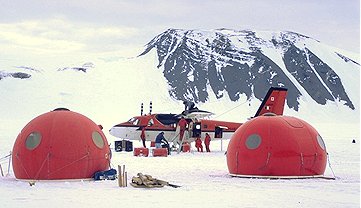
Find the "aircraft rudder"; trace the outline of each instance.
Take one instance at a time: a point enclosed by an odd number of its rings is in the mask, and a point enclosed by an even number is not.
[[[287,88],[277,87],[271,87],[268,91],[261,104],[254,117],[256,117],[262,115],[266,113],[273,113],[277,115],[283,115],[283,112],[285,101],[287,94]]]

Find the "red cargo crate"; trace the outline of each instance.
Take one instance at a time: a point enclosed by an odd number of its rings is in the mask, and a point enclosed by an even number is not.
[[[138,148],[134,148],[134,156],[143,156],[148,157],[149,153],[149,149],[147,148],[142,147]]]
[[[168,155],[168,149],[166,148],[155,148],[157,149],[153,149],[153,156],[155,157],[159,156],[163,157],[167,157]]]
[[[182,151],[185,152],[190,152],[190,145],[188,143],[184,143],[182,147]]]

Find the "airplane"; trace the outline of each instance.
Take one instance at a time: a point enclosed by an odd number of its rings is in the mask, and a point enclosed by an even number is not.
[[[190,143],[199,137],[203,141],[207,132],[213,140],[223,140],[230,139],[233,134],[243,123],[222,121],[205,119],[210,116],[214,114],[213,113],[196,108],[193,104],[187,107],[187,104],[185,100],[185,110],[180,114],[150,113],[145,115],[144,116],[141,109],[141,115],[133,117],[127,121],[114,125],[109,131],[110,134],[115,137],[127,140],[136,140],[141,141],[140,135],[143,127],[145,132],[145,140],[148,141],[154,142],[156,137],[160,132],[164,132],[164,136],[168,142],[179,143],[180,140],[183,143]],[[252,118],[262,115],[283,115],[285,101],[287,94],[287,89],[279,87],[271,87],[268,91],[255,115]],[[183,117],[187,120],[188,126],[183,139],[179,138],[179,128],[177,128],[177,122]]]

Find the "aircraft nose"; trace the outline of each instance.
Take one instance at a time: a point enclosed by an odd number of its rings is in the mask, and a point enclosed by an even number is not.
[[[109,132],[112,136],[114,132],[114,127],[113,127],[109,129]]]

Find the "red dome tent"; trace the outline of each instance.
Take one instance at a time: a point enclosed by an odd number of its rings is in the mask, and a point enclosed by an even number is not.
[[[323,175],[325,170],[327,159],[327,155],[325,145],[321,137],[313,127],[304,121],[293,117],[283,116],[259,116],[243,124],[234,134],[229,143],[227,153],[227,163],[230,174],[234,176],[257,177],[274,177],[278,178],[287,177],[308,177],[312,176]]]
[[[56,110],[43,114],[35,118],[24,127],[16,139],[13,149],[12,163],[15,177],[19,179],[43,180],[62,179],[72,179],[91,178],[95,172],[109,169],[110,155],[110,151],[106,137],[98,126],[88,118],[80,114],[64,109],[56,109]]]

